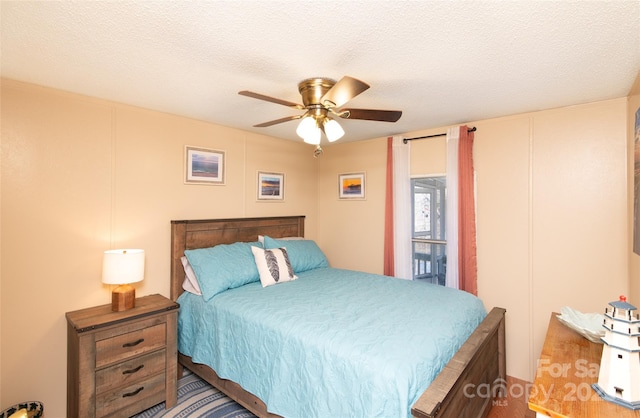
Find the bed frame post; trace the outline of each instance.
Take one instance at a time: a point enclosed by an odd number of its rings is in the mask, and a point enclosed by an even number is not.
[[[179,258],[186,247],[186,222],[172,221],[171,224],[171,263],[170,267],[171,271],[170,292],[170,296],[171,300],[176,301],[179,295],[183,292],[182,285],[182,281],[175,279],[181,277],[184,281],[184,270]]]

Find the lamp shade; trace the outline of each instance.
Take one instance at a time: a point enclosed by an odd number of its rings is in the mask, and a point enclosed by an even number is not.
[[[144,270],[145,254],[143,249],[118,249],[116,250],[109,250],[104,252],[102,274],[102,282],[106,284],[113,284],[117,285],[135,283],[143,280],[144,276]]]
[[[333,142],[339,139],[343,136],[345,132],[338,122],[332,119],[326,118],[324,125],[324,131],[327,138],[329,142]]]
[[[320,144],[321,136],[321,131],[317,124],[316,119],[311,116],[307,116],[302,119],[296,130],[297,135],[301,137],[305,142],[314,145]]]

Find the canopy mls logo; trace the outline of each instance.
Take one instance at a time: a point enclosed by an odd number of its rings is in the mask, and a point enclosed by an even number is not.
[[[506,396],[513,398],[523,398],[536,397],[542,405],[548,401],[555,387],[553,383],[549,385],[529,383],[515,383],[507,384],[506,380],[500,378],[491,383],[476,384],[468,383],[463,390],[463,394],[468,398],[480,397],[486,399],[493,399],[492,404],[496,406],[503,406],[507,405]],[[583,359],[577,360],[573,363],[552,363],[546,359],[541,359],[538,363],[537,377],[542,377],[547,374],[553,378],[568,377],[572,375],[578,378],[597,378],[599,373],[599,364]],[[599,396],[587,382],[578,383],[568,382],[563,385],[564,401],[580,401],[599,400]]]
[[[530,385],[513,384],[508,385],[506,380],[499,378],[492,383],[484,383],[477,385],[470,383],[464,386],[463,393],[466,398],[473,398],[477,397],[485,399],[493,399],[492,404],[494,406],[505,406],[507,394],[513,398],[525,397],[528,392]]]

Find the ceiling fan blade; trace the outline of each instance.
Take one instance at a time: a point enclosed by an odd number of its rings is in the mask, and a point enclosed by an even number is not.
[[[268,127],[277,124],[294,120],[302,118],[304,115],[305,114],[299,115],[290,116],[270,121],[255,125],[253,126],[256,127]]]
[[[237,93],[241,95],[253,98],[270,102],[290,107],[297,109],[305,109],[302,105],[284,100],[276,98],[245,90]]]
[[[370,87],[368,84],[354,78],[347,76],[345,76],[329,89],[321,99],[320,103],[328,107],[341,107],[350,100],[366,90]]]
[[[369,109],[340,109],[337,113],[341,118],[350,119],[368,120],[375,121],[395,122],[400,119],[402,115],[402,111],[383,110]]]

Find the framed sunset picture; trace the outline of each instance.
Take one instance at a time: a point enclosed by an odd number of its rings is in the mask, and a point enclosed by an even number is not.
[[[284,200],[284,174],[282,173],[258,172],[257,186],[258,190],[258,200],[275,201],[280,201]]]
[[[224,179],[225,162],[224,161],[225,154],[223,151],[201,148],[190,146],[185,146],[185,183],[190,184],[200,184],[223,185],[225,180]]]
[[[365,172],[359,172],[357,173],[346,173],[337,175],[339,183],[338,187],[339,195],[339,199],[365,199]]]

